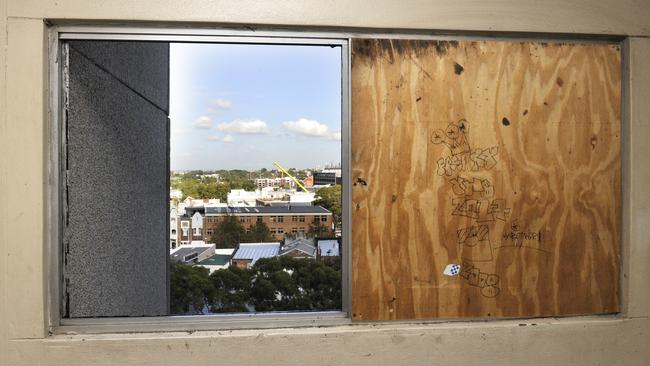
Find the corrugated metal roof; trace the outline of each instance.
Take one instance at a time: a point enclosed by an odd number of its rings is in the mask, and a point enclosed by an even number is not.
[[[267,258],[277,256],[279,252],[280,246],[280,242],[274,243],[241,243],[231,259],[238,260],[252,260],[251,265],[254,265],[257,260],[261,258]]]
[[[318,249],[321,256],[338,256],[340,255],[339,250],[339,244],[337,240],[319,240],[317,244]]]

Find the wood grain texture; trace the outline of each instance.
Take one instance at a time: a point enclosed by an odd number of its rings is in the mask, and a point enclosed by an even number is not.
[[[354,39],[353,44],[352,75],[352,168],[353,172],[352,235],[352,319],[357,320],[388,320],[441,318],[545,316],[618,312],[619,308],[620,170],[620,48],[614,44],[567,44],[493,41],[461,42]],[[459,276],[442,275],[446,265],[454,263],[463,265]]]

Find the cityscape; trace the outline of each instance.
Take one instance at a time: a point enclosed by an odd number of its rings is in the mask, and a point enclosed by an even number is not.
[[[276,169],[253,171],[192,171],[171,173],[169,236],[171,287],[171,311],[175,314],[205,314],[231,312],[289,311],[316,311],[341,309],[341,169],[339,165],[317,170],[286,169],[276,162]]]
[[[341,309],[341,95],[341,49],[337,47],[305,46],[171,43],[170,48],[170,195],[169,199],[170,307],[171,314],[201,314],[276,311],[320,311]]]

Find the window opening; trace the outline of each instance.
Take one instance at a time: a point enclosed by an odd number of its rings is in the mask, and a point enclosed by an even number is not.
[[[341,47],[229,44],[191,44],[171,43],[170,48],[170,70],[171,192],[180,192],[180,197],[170,199],[170,213],[182,219],[192,212],[199,212],[208,231],[202,238],[171,249],[171,253],[200,244],[211,245],[212,259],[192,262],[171,260],[171,313],[176,314],[207,314],[237,312],[284,311],[316,311],[341,309],[341,267],[338,261],[324,261],[316,255],[316,237],[341,241],[334,227],[325,227],[326,220],[305,228],[306,217],[340,215],[341,188],[333,182],[314,184],[313,176],[324,171],[341,170]],[[227,259],[220,269],[213,270],[210,263],[217,256]]]

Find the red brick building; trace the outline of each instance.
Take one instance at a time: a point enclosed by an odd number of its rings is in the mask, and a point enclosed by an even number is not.
[[[211,242],[211,237],[221,221],[228,216],[234,216],[239,219],[246,230],[250,230],[258,220],[266,224],[276,240],[283,240],[285,234],[304,235],[308,233],[311,226],[316,224],[324,226],[329,230],[333,230],[333,216],[331,212],[320,206],[257,206],[253,207],[208,207],[186,208],[186,214],[182,216],[179,221],[179,243],[195,240],[202,240],[206,242]],[[201,215],[202,219],[201,225],[197,221],[197,213]]]

